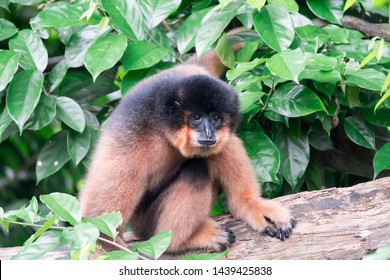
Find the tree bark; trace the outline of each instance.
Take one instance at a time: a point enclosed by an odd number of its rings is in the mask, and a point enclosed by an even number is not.
[[[335,188],[309,192],[303,192],[274,199],[290,208],[298,223],[294,229],[292,236],[284,241],[269,237],[264,234],[252,230],[243,222],[235,219],[228,215],[223,215],[216,218],[220,223],[228,225],[237,238],[235,243],[230,246],[227,259],[332,259],[361,259],[364,255],[381,247],[390,245],[390,177],[380,179],[345,188]],[[18,252],[19,247],[0,249],[0,259],[7,259]],[[66,252],[61,250],[45,255],[44,259],[66,259]],[[185,255],[196,253],[205,253],[205,250],[173,255],[165,254],[162,259],[177,259]],[[131,234],[126,236],[128,241],[133,241]]]

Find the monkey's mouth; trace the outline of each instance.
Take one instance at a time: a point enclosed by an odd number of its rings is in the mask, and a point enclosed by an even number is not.
[[[217,141],[216,139],[198,139],[197,141],[200,146],[203,147],[209,148],[215,145]]]

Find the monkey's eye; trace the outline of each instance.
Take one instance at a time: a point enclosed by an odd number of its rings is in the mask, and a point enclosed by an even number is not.
[[[198,121],[202,119],[200,118],[202,118],[200,114],[196,114],[193,116],[193,120]]]
[[[189,123],[192,128],[195,128],[199,126],[202,122],[203,118],[201,114],[194,114],[190,116]]]
[[[216,122],[220,122],[221,120],[221,116],[217,115],[214,115],[212,118],[213,121]]]

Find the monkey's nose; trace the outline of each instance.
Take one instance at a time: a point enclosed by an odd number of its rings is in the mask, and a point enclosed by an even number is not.
[[[211,146],[215,144],[216,142],[216,140],[214,139],[198,139],[198,143],[201,145],[206,146]]]

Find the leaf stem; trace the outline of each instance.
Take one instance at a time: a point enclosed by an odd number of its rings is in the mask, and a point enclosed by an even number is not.
[[[0,223],[4,223],[15,224],[23,226],[38,227],[43,227],[44,225],[37,224],[31,223],[22,222],[14,221],[7,220],[3,218],[0,218]],[[54,226],[50,226],[50,229],[58,230],[62,230],[66,228],[67,227]]]
[[[107,243],[116,247],[119,249],[123,250],[129,253],[135,253],[129,249],[128,248],[108,239],[102,237],[98,237],[98,241],[99,240],[103,242]],[[140,255],[141,254],[138,254],[139,258],[145,260],[149,260],[149,259],[145,257]]]
[[[45,225],[31,223],[15,221],[11,221],[3,218],[0,218],[0,223],[5,223],[14,224],[22,226],[38,227],[42,227]],[[108,239],[102,237],[98,237],[98,240],[112,245],[120,249],[130,253],[134,253],[134,252],[124,246],[121,245],[115,242]],[[50,226],[49,229],[56,230],[62,230],[66,229],[66,227],[54,226]],[[145,260],[149,260],[149,259],[139,254],[139,258]]]
[[[270,90],[268,94],[267,93],[267,98],[265,103],[259,114],[259,118],[261,117],[265,110],[268,106],[269,102],[272,97],[272,96],[275,91],[275,82],[276,76],[273,76],[272,81],[272,85]]]

